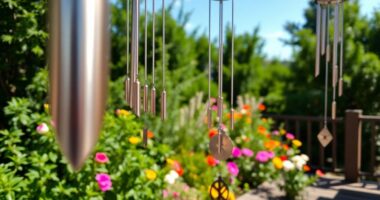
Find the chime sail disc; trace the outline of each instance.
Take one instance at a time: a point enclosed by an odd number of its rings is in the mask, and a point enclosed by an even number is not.
[[[91,1],[81,0],[70,1],[64,0],[49,1],[50,21],[50,39],[49,43],[50,53],[49,59],[50,75],[50,98],[52,110],[52,116],[56,129],[56,136],[59,144],[64,155],[68,160],[74,170],[79,170],[97,142],[102,122],[105,106],[107,93],[108,71],[109,43],[108,30],[108,1],[104,0],[95,0]]]
[[[333,136],[332,135],[328,129],[327,127],[324,127],[317,136],[319,141],[323,147],[325,147],[333,140]]]
[[[232,153],[233,145],[232,141],[229,136],[228,136],[222,131],[221,130],[222,133],[221,134],[217,134],[211,138],[209,145],[209,149],[211,154],[218,160],[226,160],[231,157]],[[220,142],[221,146],[219,148],[219,144]]]
[[[229,198],[229,190],[227,185],[220,176],[218,179],[212,183],[212,184],[209,190],[209,195],[212,200],[228,200]]]

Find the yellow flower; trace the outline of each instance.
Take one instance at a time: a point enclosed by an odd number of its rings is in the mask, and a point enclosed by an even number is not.
[[[153,170],[147,169],[146,171],[145,169],[145,174],[148,179],[152,181],[156,179],[157,175],[157,173]]]
[[[44,108],[47,113],[49,110],[49,104],[44,104]]]
[[[130,115],[130,112],[124,109],[118,109],[117,108],[116,113],[120,118],[122,116],[126,116]]]
[[[175,161],[173,159],[169,159],[169,158],[165,161],[170,165],[174,164]]]
[[[280,134],[283,135],[287,132],[286,131],[285,129],[280,129]]]
[[[265,118],[260,119],[262,120],[262,122],[266,123],[268,120]]]
[[[133,136],[128,139],[131,144],[137,144],[142,140],[138,137]]]
[[[283,168],[283,164],[281,159],[278,157],[274,157],[276,158],[273,158],[272,162],[276,169],[282,169]]]
[[[294,140],[292,140],[292,144],[296,147],[298,147],[302,146],[302,142],[296,139]]]

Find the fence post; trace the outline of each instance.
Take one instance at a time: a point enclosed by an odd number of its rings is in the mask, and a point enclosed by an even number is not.
[[[345,152],[344,162],[345,180],[348,182],[359,182],[359,174],[361,166],[361,150],[362,132],[360,116],[362,115],[362,110],[346,110],[345,117],[345,148],[344,152]]]

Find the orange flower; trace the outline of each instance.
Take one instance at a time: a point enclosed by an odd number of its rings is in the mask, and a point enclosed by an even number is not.
[[[209,132],[209,138],[211,138],[218,133],[217,129],[210,129]]]
[[[283,145],[283,149],[287,151],[289,148],[289,146],[285,144]]]
[[[262,122],[266,123],[268,121],[267,118],[262,118],[262,120],[261,118]]]
[[[267,133],[267,129],[263,126],[261,124],[258,128],[258,132],[263,135],[265,135]]]
[[[304,165],[303,168],[303,169],[305,172],[309,172],[311,170],[309,166],[308,165]]]
[[[247,111],[251,110],[251,106],[247,104],[245,104],[244,106],[243,104],[243,109]]]
[[[266,110],[266,106],[264,104],[260,103],[258,106],[258,108],[261,112],[262,111]]]
[[[252,119],[250,118],[246,118],[245,122],[248,124],[251,124],[252,123]]]
[[[153,132],[148,130],[147,133],[147,137],[150,139],[154,137],[154,133]]]
[[[280,142],[279,141],[271,140],[270,141],[264,142],[264,147],[269,150],[272,151],[277,147],[280,146]]]
[[[207,164],[212,167],[216,166],[218,164],[218,160],[216,160],[213,156],[209,155],[208,155],[206,159]]]
[[[238,112],[234,112],[234,119],[241,119],[242,118],[242,114]],[[226,115],[229,120],[231,118],[231,114],[229,113]]]

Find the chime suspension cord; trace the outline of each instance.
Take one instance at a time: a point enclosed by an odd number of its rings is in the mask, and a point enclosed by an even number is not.
[[[234,92],[234,39],[235,35],[234,16],[234,0],[232,0],[232,37],[231,42],[232,42],[231,59],[231,98],[230,102],[231,104],[231,108],[233,108]],[[231,116],[232,118],[235,116]]]
[[[325,56],[326,57],[325,70],[325,86],[324,111],[324,126],[327,127],[327,110],[328,92],[328,77],[329,75],[328,70],[329,58],[328,60],[329,54],[329,50],[325,51],[327,52]],[[323,23],[326,25],[327,23],[327,27],[324,28],[325,32],[321,33],[326,35],[326,39],[325,40],[327,49],[329,49],[329,22],[329,13],[328,6],[324,8],[325,10],[324,14],[326,17],[326,15],[328,16],[323,19],[328,21]]]
[[[343,91],[343,85],[342,87],[343,81],[343,61],[344,43],[344,4],[345,3],[341,2],[340,7],[340,17],[341,21],[340,32],[340,76],[339,85],[340,91],[339,96],[341,96]]]
[[[162,48],[162,79],[163,89],[165,92],[165,50],[166,52],[165,43],[165,0],[162,0],[162,19],[163,17],[162,26],[162,43],[163,41]]]
[[[144,74],[145,83],[147,86],[147,31],[148,25],[147,8],[147,1],[145,0],[144,2],[145,6],[144,4],[145,14],[144,12],[145,16],[145,32],[144,49],[145,47],[144,52],[144,58],[145,60],[144,63],[145,61],[144,65],[145,63]]]
[[[219,103],[218,107],[219,113],[219,127],[221,130],[222,120],[222,113],[223,109],[222,108],[223,104],[222,100],[223,90],[223,85],[222,87],[223,81],[223,57],[223,0],[220,0],[219,21],[219,58],[218,73],[219,97]]]
[[[209,101],[208,108],[212,107],[211,106],[211,0],[209,0],[209,27],[208,40],[209,44],[208,51],[208,103]]]
[[[152,0],[152,27],[153,25],[152,32],[153,32],[152,37],[152,85],[154,88],[155,84],[155,0]]]
[[[129,31],[130,33],[129,28],[130,24],[129,20],[130,16],[130,11],[129,4],[130,4],[129,0],[127,0],[126,4],[127,16],[126,22],[127,24],[127,40],[126,38],[127,42],[127,50],[126,59],[127,65],[126,63],[127,68],[126,72],[127,74],[127,78],[129,75],[130,62],[129,55],[130,50],[129,47]]]

